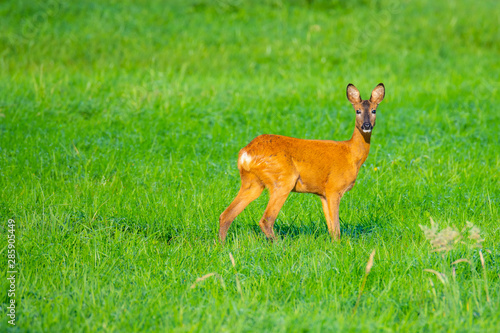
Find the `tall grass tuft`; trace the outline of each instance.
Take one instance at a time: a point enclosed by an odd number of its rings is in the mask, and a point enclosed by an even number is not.
[[[453,226],[448,226],[442,229],[431,219],[431,227],[419,225],[428,241],[430,242],[432,249],[430,253],[439,253],[439,256],[431,256],[436,269],[427,268],[422,271],[431,273],[441,282],[442,288],[437,291],[436,284],[429,280],[433,296],[434,307],[443,311],[443,316],[447,313],[460,311],[465,308],[467,311],[471,310],[469,306],[471,300],[475,304],[478,310],[484,309],[484,298],[489,305],[490,301],[488,289],[488,284],[484,257],[482,251],[484,239],[481,235],[480,229],[471,222],[466,222],[466,226],[460,230]],[[461,271],[458,275],[458,265],[462,263],[469,264],[470,271]],[[484,285],[485,296],[479,291],[482,289],[477,287],[480,282]],[[481,266],[483,278],[481,280],[478,271]],[[455,259],[457,255],[465,255],[468,257],[464,258]],[[479,268],[477,260],[479,256],[481,265]],[[469,286],[472,292],[467,291]]]

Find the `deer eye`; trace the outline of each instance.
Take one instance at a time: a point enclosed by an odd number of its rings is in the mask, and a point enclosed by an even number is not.
[[[361,110],[356,110],[356,114],[361,114]]]
[[[371,110],[372,114],[376,114],[376,110],[372,110],[372,112]]]

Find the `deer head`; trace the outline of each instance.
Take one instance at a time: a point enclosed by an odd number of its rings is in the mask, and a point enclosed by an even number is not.
[[[352,83],[347,86],[347,97],[353,106],[356,111],[356,128],[364,133],[370,133],[375,125],[376,115],[376,110],[379,104],[383,99],[385,95],[385,89],[384,85],[380,82],[374,89],[369,100],[362,100],[360,94],[358,90]]]

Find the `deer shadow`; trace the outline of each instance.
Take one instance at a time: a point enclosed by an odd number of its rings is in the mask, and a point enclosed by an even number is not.
[[[295,223],[276,221],[274,226],[275,236],[282,238],[297,238],[300,236],[307,236],[315,238],[322,238],[329,235],[327,225],[325,220],[319,220],[315,221],[310,221],[306,223]],[[341,219],[340,221],[341,237],[347,237],[354,239],[371,235],[376,234],[377,230],[385,227],[386,221],[383,221],[381,217],[371,216],[362,219],[356,222],[352,221],[346,222]],[[254,234],[259,235],[263,234],[263,233],[258,225],[252,225],[251,228]]]

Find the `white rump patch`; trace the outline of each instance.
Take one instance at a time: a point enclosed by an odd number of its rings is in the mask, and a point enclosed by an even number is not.
[[[239,161],[240,166],[244,168],[244,169],[248,171],[249,169],[249,164],[252,160],[252,157],[246,152],[242,152],[244,153],[240,156]]]

